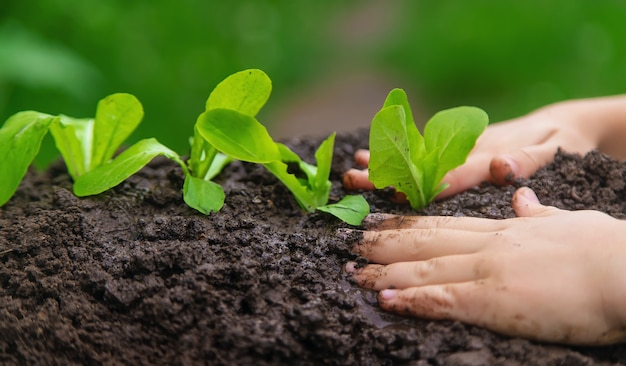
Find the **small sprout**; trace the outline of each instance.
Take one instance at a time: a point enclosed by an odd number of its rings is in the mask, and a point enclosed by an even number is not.
[[[242,84],[241,88],[227,88],[238,94],[243,93],[248,96],[239,103],[233,103],[230,98],[219,99],[225,101],[212,108],[208,108],[198,119],[196,126],[197,133],[210,146],[234,159],[263,165],[289,189],[302,209],[312,212],[321,207],[323,211],[330,213],[345,221],[349,220],[357,225],[369,212],[369,207],[363,197],[346,200],[336,209],[331,208],[339,203],[327,206],[331,185],[329,180],[335,135],[329,136],[320,146],[315,154],[317,166],[305,162],[285,145],[274,141],[265,128],[255,117],[257,113],[268,98],[271,91],[271,80],[260,70],[246,70],[236,74],[237,80]],[[302,175],[298,176],[289,172],[289,165],[297,166]],[[347,205],[353,205],[358,214],[353,211],[348,214]],[[209,97],[208,107],[211,101]]]
[[[78,197],[83,196],[96,195],[116,186],[138,171],[157,156],[163,155],[177,162],[185,170],[185,165],[177,154],[153,138],[145,139],[139,141],[125,150],[114,158],[115,153],[140,123],[143,117],[143,109],[140,102],[132,95],[118,92],[99,101],[95,119],[77,119],[61,115],[50,128],[55,143],[65,162],[69,173],[74,180],[73,191]]]
[[[479,137],[488,125],[488,115],[482,110],[475,107],[458,107],[439,112],[426,123],[423,137],[415,125],[411,109],[405,92],[401,89],[394,89],[389,94],[382,108],[375,116],[371,125],[369,140],[370,155],[369,170],[369,180],[379,189],[391,186],[406,195],[413,209],[420,209],[429,203],[449,185],[441,183],[446,173],[464,163]]]
[[[78,196],[95,195],[114,187],[138,171],[155,157],[161,155],[178,162],[185,174],[183,200],[191,207],[205,214],[221,210],[226,196],[221,186],[211,181],[233,159],[262,164],[289,188],[301,207],[308,212],[319,210],[330,213],[351,224],[358,225],[369,212],[369,207],[363,196],[347,197],[335,204],[328,204],[331,183],[329,179],[335,134],[327,138],[320,146],[315,154],[317,166],[306,163],[285,145],[274,142],[263,125],[256,120],[256,115],[270,97],[271,81],[263,71],[252,69],[233,74],[217,85],[208,98],[205,111],[198,117],[191,142],[191,155],[186,165],[179,155],[152,138],[141,140],[114,157],[117,150],[136,128],[143,118],[143,107],[133,95],[120,93],[111,95],[99,102],[95,118],[78,119],[62,115],[54,116],[31,111],[18,113],[10,118],[0,130],[0,175],[5,178],[0,188],[0,206],[7,202],[14,193],[39,149],[44,136],[49,129],[74,181],[73,192]],[[297,166],[301,174],[297,176],[287,170],[292,165]]]

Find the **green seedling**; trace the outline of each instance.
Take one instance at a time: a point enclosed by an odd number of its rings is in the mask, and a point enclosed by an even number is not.
[[[190,173],[186,176],[183,190],[185,202],[190,206],[195,208],[201,212],[217,211],[222,207],[224,199],[224,193],[221,187],[210,181],[233,159],[220,152],[198,132],[198,121],[194,127],[194,135],[191,141],[191,152],[188,162]],[[271,91],[271,82],[265,73],[259,70],[244,70],[228,77],[217,85],[206,100],[205,112],[216,109],[226,109],[231,110],[254,117],[269,98]]]
[[[40,148],[44,136],[50,131],[72,177],[75,183],[73,188],[75,195],[82,196],[100,193],[118,184],[140,169],[157,155],[165,155],[184,165],[176,153],[167,148],[154,139],[142,140],[121,154],[118,158],[111,160],[114,153],[135,128],[143,116],[143,109],[134,96],[127,94],[114,94],[100,101],[95,119],[77,119],[62,115],[57,116],[31,111],[20,112],[9,118],[0,131],[0,174],[5,178],[0,187],[0,206],[7,202],[14,193]]]
[[[142,140],[131,146],[114,158],[114,153],[139,124],[143,116],[142,104],[133,96],[128,94],[115,94],[102,100],[98,105],[95,119],[74,119],[61,115],[58,124],[53,124],[51,128],[57,147],[61,152],[70,173],[74,180],[73,192],[78,196],[85,196],[99,194],[117,185],[135,173],[157,156],[161,155],[173,160],[181,166],[185,175],[183,194],[185,202],[191,207],[205,214],[220,210],[223,205],[225,196],[221,186],[211,181],[228,161],[211,156],[210,163],[206,154],[200,159],[190,158],[190,163],[201,162],[206,169],[196,174],[197,170],[191,170],[176,153],[152,138]],[[195,143],[192,147],[192,156],[196,157],[203,146]]]
[[[9,119],[0,131],[0,174],[5,177],[0,189],[0,205],[6,203],[14,193],[39,149],[44,136],[49,129],[74,181],[73,190],[77,196],[95,195],[114,187],[138,171],[156,156],[166,156],[179,164],[185,174],[183,197],[189,206],[205,214],[222,209],[225,196],[221,186],[211,181],[228,163],[234,159],[263,164],[289,188],[302,208],[309,212],[317,209],[330,213],[351,224],[358,225],[369,211],[368,203],[360,196],[347,197],[334,204],[327,205],[331,186],[329,179],[335,134],[321,144],[315,155],[317,166],[306,163],[285,145],[274,142],[265,129],[256,119],[256,115],[268,99],[271,92],[271,81],[262,70],[245,70],[232,75],[216,86],[208,98],[205,111],[197,120],[191,142],[191,155],[186,165],[176,153],[152,138],[141,140],[114,157],[116,152],[143,119],[143,109],[139,101],[130,94],[113,94],[100,101],[94,119],[78,119],[62,115],[54,116],[30,111],[18,113]],[[289,172],[295,165],[298,175]]]
[[[74,179],[73,191],[78,197],[98,194],[116,186],[139,170],[155,157],[161,155],[165,156],[176,161],[185,169],[184,164],[176,153],[152,138],[141,140],[125,150],[114,158],[114,154],[140,123],[144,114],[142,104],[132,95],[118,92],[103,99],[98,103],[95,119],[78,119],[62,115],[57,117],[50,127],[50,131],[64,160],[70,175]]]
[[[139,170],[157,156],[163,155],[175,161],[182,167],[186,177],[190,176],[189,170],[178,154],[152,138],[141,140],[113,158],[115,153],[142,120],[143,116],[143,109],[139,101],[130,94],[119,93],[108,96],[99,102],[95,118],[78,119],[63,115],[55,116],[31,111],[21,112],[11,117],[0,130],[0,156],[3,162],[0,166],[0,173],[6,179],[0,186],[0,206],[7,202],[14,193],[32,161],[37,154],[44,136],[50,131],[67,167],[68,172],[74,181],[73,192],[78,196],[86,196],[98,194],[116,186]],[[195,180],[186,186],[186,194],[193,198],[197,210],[207,213],[210,209],[219,210],[223,204],[224,195],[220,186],[212,182],[196,184]],[[205,175],[205,180],[219,173],[217,165]]]
[[[217,86],[235,95],[244,94],[245,98],[240,97],[230,98],[209,98],[206,111],[200,115],[196,124],[196,136],[194,142],[202,138],[206,145],[234,159],[263,165],[281,181],[291,192],[300,206],[309,213],[318,209],[330,213],[351,224],[358,225],[369,211],[369,206],[362,196],[347,198],[335,204],[328,205],[331,182],[329,182],[335,134],[333,134],[322,143],[315,154],[317,166],[307,163],[285,145],[274,141],[265,128],[255,117],[258,112],[268,99],[271,92],[271,81],[262,70],[245,70],[226,79],[223,84],[229,84],[235,80],[237,87]],[[291,172],[291,168],[296,168],[296,174]]]
[[[488,125],[488,115],[482,110],[475,107],[458,107],[438,112],[426,123],[423,137],[416,127],[406,93],[401,89],[394,89],[389,93],[381,110],[377,113],[372,121],[369,139],[370,157],[369,168],[369,179],[378,189],[391,186],[406,195],[412,207],[417,210],[424,207],[449,186],[441,181],[446,173],[464,163],[479,137]]]

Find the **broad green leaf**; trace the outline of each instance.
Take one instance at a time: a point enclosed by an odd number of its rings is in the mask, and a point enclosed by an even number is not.
[[[91,165],[91,169],[108,162],[113,156],[122,143],[128,138],[142,120],[144,114],[142,105],[134,95],[122,93],[109,95],[100,101],[97,108],[94,127],[94,132]]]
[[[75,182],[73,188],[74,193],[78,196],[96,195],[116,186],[138,171],[154,158],[161,155],[165,156],[177,162],[188,176],[187,168],[184,163],[176,153],[163,145],[153,138],[141,140],[124,151],[114,159],[107,163],[87,172],[79,177]]]
[[[425,126],[424,137],[420,134],[414,122],[411,109],[405,92],[400,89],[394,89],[388,95],[382,108],[373,119],[370,134],[370,160],[369,165],[370,179],[378,189],[393,185],[397,191],[405,193],[414,210],[425,206],[448,186],[440,182],[447,172],[463,164],[474,146],[477,139],[487,126],[488,120],[486,113],[478,108],[472,107],[461,107],[439,112]]]
[[[223,206],[225,198],[225,194],[221,186],[211,181],[187,175],[185,178],[183,189],[183,197],[186,204],[204,214],[208,214],[219,211]]]
[[[81,175],[90,169],[91,163],[91,154],[92,148],[94,119],[77,119],[62,115],[50,126],[50,131],[55,141],[55,145],[61,154],[66,165],[70,175],[74,181]]]
[[[399,105],[403,107],[405,114],[406,133],[410,144],[412,156],[412,161],[417,162],[424,154],[425,148],[424,143],[424,139],[417,128],[407,96],[404,90],[396,88],[391,91],[388,95],[383,106],[383,108],[394,105]]]
[[[317,167],[317,171],[315,175],[315,179],[312,185],[313,189],[317,191],[326,191],[326,195],[330,190],[331,185],[329,178],[331,170],[334,144],[336,134],[334,133],[322,142],[316,151],[315,156]]]
[[[439,161],[438,160],[438,150],[430,152],[421,158],[422,159],[416,163],[417,170],[421,172],[423,177],[421,189],[424,193],[424,201],[413,208],[418,209],[424,206],[430,202],[442,191],[448,186],[441,184],[441,179],[437,180],[436,178],[437,174]]]
[[[256,116],[259,111],[267,101],[271,93],[272,86],[270,78],[262,71],[257,69],[250,69],[241,71],[231,75],[218,84],[211,93],[206,103],[206,111],[217,108],[233,110],[252,117]]]
[[[281,159],[281,153],[264,126],[253,117],[233,110],[217,108],[206,111],[199,116],[197,123],[199,134],[218,150],[231,157],[240,160],[255,163],[265,163],[273,161],[277,161]]]
[[[369,205],[363,196],[355,195],[348,195],[338,202],[337,203],[318,207],[318,210],[331,214],[351,225],[356,226],[361,225],[362,221],[369,213],[370,209]]]
[[[474,146],[477,139],[483,132],[488,124],[488,115],[482,110],[475,107],[458,107],[438,112],[426,124],[424,135],[425,145],[428,152],[432,152],[436,151],[436,175],[428,178],[438,183],[444,176],[449,171],[463,164]]]
[[[48,131],[49,127],[56,117],[38,112],[30,111],[16,113],[8,119],[0,130],[0,206],[4,205],[13,195],[17,189],[29,166],[39,151],[43,139]]]
[[[382,109],[373,118],[370,130],[369,145],[370,151],[369,178],[376,188],[381,189],[393,185],[395,189],[406,194],[413,207],[424,201],[424,194],[421,189],[423,177],[411,159],[411,150],[406,129],[406,119],[405,108],[399,105],[393,105]]]

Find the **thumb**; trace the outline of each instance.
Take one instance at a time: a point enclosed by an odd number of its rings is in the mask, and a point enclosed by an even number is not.
[[[518,217],[524,217],[547,216],[559,210],[555,207],[542,205],[533,190],[527,187],[522,187],[516,190],[512,198],[512,206],[515,212]]]
[[[558,148],[552,144],[541,144],[523,148],[508,154],[495,156],[491,161],[490,166],[490,174],[493,181],[497,184],[503,185],[510,184],[518,178],[528,178],[540,168],[551,162]]]

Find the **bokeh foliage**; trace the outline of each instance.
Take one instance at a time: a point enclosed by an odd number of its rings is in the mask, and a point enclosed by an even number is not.
[[[391,14],[383,33],[369,39],[367,45],[338,42],[344,21],[348,22],[353,13],[375,1],[250,0],[240,1],[196,0],[133,0],[5,0],[0,3],[0,121],[18,111],[32,109],[52,114],[62,113],[78,117],[92,116],[98,100],[117,91],[135,94],[143,103],[147,116],[131,139],[155,137],[181,154],[186,154],[193,125],[211,89],[227,75],[246,68],[261,68],[269,74],[274,84],[274,92],[268,107],[280,105],[282,98],[323,75],[361,69],[393,75],[398,87],[420,91],[416,97],[427,114],[456,105],[476,105],[486,110],[494,121],[511,118],[548,103],[569,98],[586,97],[626,92],[626,3],[622,0],[536,0],[514,1],[486,0],[453,0],[431,1],[397,0],[383,3],[381,13]],[[363,18],[361,27],[367,28],[369,19]],[[46,152],[53,151],[50,143]]]
[[[396,68],[420,89],[423,104],[434,111],[463,104],[478,105],[489,112],[491,119],[496,121],[514,117],[551,102],[567,99],[626,93],[626,2],[621,0],[528,0],[524,1],[460,0],[406,2],[403,17],[399,22],[383,65]]]

